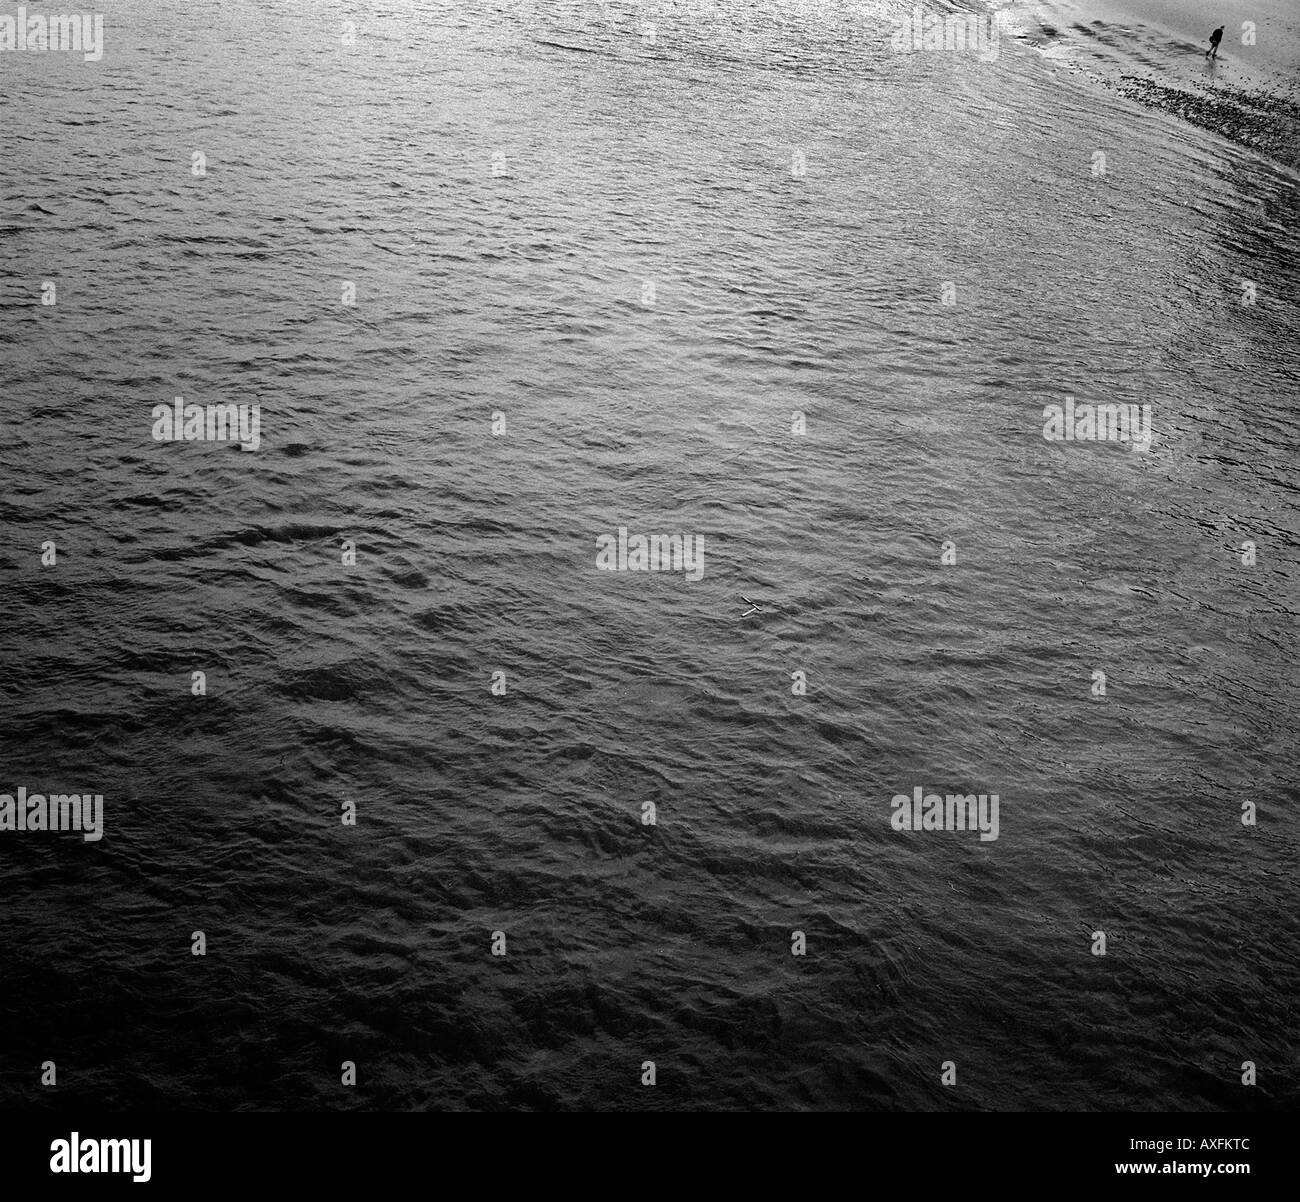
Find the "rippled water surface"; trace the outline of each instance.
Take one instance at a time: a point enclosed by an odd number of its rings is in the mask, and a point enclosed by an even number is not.
[[[238,1108],[1274,1108],[1295,1104],[1299,951],[1296,810],[1298,211],[1287,94],[1269,62],[1232,84],[1189,74],[1173,40],[1136,22],[1080,33],[1070,9],[1015,8],[996,57],[890,50],[905,3],[286,3],[130,2],[107,7],[105,56],[0,54],[0,422],[3,790],[103,793],[105,838],[0,831],[0,1101]],[[914,789],[1000,795],[1000,836],[891,830],[890,797]],[[619,529],[704,536],[705,574],[597,572],[596,537]],[[260,449],[152,439],[155,404],[259,404]],[[1150,404],[1150,444],[1045,441],[1044,405]],[[1255,135],[1187,111],[1193,100],[1259,116]],[[44,1059],[59,1063],[58,1093],[36,1085]]]

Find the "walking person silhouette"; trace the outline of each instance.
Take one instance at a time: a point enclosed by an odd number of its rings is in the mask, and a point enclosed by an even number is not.
[[[1206,53],[1206,59],[1217,59],[1217,53],[1220,42],[1222,38],[1224,27],[1220,26],[1211,33],[1210,38],[1210,48]]]

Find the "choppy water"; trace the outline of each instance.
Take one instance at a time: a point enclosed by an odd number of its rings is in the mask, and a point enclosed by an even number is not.
[[[78,1101],[224,1107],[1274,1108],[1297,1101],[1296,545],[1297,195],[1283,100],[1172,73],[1158,86],[1267,114],[1268,146],[1124,84],[1175,53],[1142,27],[1081,34],[1066,11],[1021,10],[997,57],[890,51],[899,4],[333,4],[165,1],[111,6],[103,63],[33,53],[0,55],[0,276],[3,790],[102,792],[105,838],[0,831],[0,1098],[11,1107]],[[261,405],[261,449],[152,440],[152,408],[174,398]],[[890,829],[890,797],[915,787],[1000,795],[1000,837]],[[597,572],[594,540],[619,528],[704,535],[705,576]],[[1151,404],[1151,446],[1045,442],[1042,409],[1065,399]],[[58,1090],[37,1083],[45,1059],[58,1063]]]

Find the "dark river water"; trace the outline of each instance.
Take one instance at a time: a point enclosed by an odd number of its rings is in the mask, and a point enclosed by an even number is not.
[[[1290,20],[1248,72],[1234,43],[1217,69],[1186,34],[1044,6],[1011,7],[994,54],[891,47],[905,3],[361,3],[135,0],[105,6],[105,54],[0,52],[0,793],[103,795],[103,836],[0,829],[0,1104],[282,1108],[1276,1109],[1298,1102],[1297,739],[1300,282],[1294,94],[1277,82]],[[894,829],[892,797],[914,792],[998,797],[999,833]],[[695,539],[704,571],[599,571],[597,539],[620,531]],[[258,446],[153,436],[175,401],[258,406]],[[1044,408],[1145,405],[1149,439],[1047,439]]]

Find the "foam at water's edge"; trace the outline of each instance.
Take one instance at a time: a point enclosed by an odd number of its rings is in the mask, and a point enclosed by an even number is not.
[[[1285,99],[1264,97],[1237,89],[1224,89],[1215,94],[1205,95],[1161,85],[1151,79],[1125,75],[1116,86],[1122,95],[1179,117],[1268,157],[1293,173],[1300,174],[1300,144],[1296,141],[1300,127],[1300,108]]]

